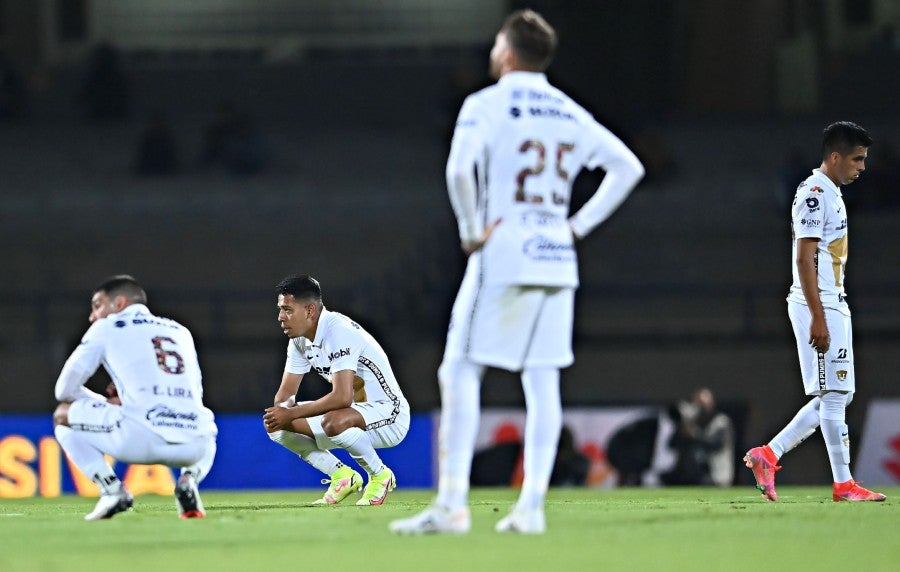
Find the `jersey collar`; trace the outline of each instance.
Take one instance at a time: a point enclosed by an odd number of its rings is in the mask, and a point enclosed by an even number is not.
[[[500,85],[508,83],[548,83],[548,81],[545,74],[538,72],[516,71],[511,71],[503,75],[497,82]]]
[[[812,171],[814,177],[816,177],[816,182],[821,184],[824,188],[829,189],[839,197],[843,196],[839,186],[835,185],[833,181],[819,169],[817,168]]]
[[[110,313],[107,317],[119,316],[127,314],[135,314],[144,313],[149,314],[150,312],[147,306],[143,304],[139,303],[133,303],[123,308],[119,313]]]
[[[320,314],[316,330],[315,339],[310,342],[317,347],[322,347],[322,340],[331,318],[331,312],[329,311],[323,306],[322,310]]]

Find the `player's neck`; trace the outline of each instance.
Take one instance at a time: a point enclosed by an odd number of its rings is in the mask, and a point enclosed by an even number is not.
[[[832,169],[830,169],[826,162],[823,161],[819,168],[822,173],[831,180],[836,187],[841,187],[841,181],[833,174]]]

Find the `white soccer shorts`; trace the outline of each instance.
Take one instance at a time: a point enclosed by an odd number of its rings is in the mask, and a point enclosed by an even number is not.
[[[375,449],[394,447],[401,442],[408,432],[410,424],[410,412],[408,407],[400,407],[396,411],[393,403],[386,401],[353,403],[349,406],[362,415],[366,426],[365,432],[369,437]],[[342,447],[332,441],[325,433],[322,426],[323,415],[306,418],[318,446],[322,451]]]
[[[215,435],[197,437],[184,443],[169,443],[135,418],[133,414],[124,407],[89,398],[83,398],[72,402],[68,412],[69,426],[98,450],[113,457],[118,461],[133,464],[162,464],[175,467],[185,467],[199,462],[211,447],[215,448]]]
[[[811,315],[807,306],[796,302],[788,301],[788,312],[796,339],[801,371],[806,395],[819,395],[825,391],[855,392],[854,358],[853,354],[851,317],[836,310],[825,308],[825,315],[830,337],[830,344],[827,352],[821,353],[812,347],[809,342]]]
[[[464,359],[477,364],[516,371],[532,367],[546,367],[563,368],[573,364],[572,337],[574,314],[574,288],[510,285],[485,285],[481,283],[480,268],[471,262],[467,269],[452,309],[444,356],[445,361]]]

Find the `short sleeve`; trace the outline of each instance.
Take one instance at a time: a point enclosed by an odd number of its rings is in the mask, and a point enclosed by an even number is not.
[[[822,238],[825,225],[825,195],[818,186],[811,189],[802,189],[797,191],[792,210],[792,220],[795,238]]]
[[[303,354],[299,349],[297,340],[293,339],[289,341],[287,349],[287,355],[285,367],[286,372],[294,374],[305,374],[311,370],[311,363]]]
[[[355,372],[363,349],[363,341],[361,335],[354,331],[352,325],[343,325],[340,327],[335,327],[328,339],[327,345],[324,349],[327,353],[330,363],[330,370],[332,374],[344,370],[351,370]]]

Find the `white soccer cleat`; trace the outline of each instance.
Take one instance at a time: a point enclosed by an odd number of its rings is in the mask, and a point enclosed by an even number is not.
[[[93,511],[83,518],[88,521],[92,521],[112,518],[116,514],[129,510],[133,507],[133,497],[123,486],[118,493],[110,494],[103,494],[98,501]]]
[[[445,534],[463,534],[468,533],[471,527],[470,510],[466,507],[453,510],[437,505],[432,505],[416,515],[409,518],[396,520],[390,523],[389,528],[394,533],[404,535]]]
[[[495,532],[506,533],[535,534],[543,534],[546,530],[546,526],[544,512],[542,509],[527,510],[520,510],[514,509],[511,513],[499,521],[495,527]]]

